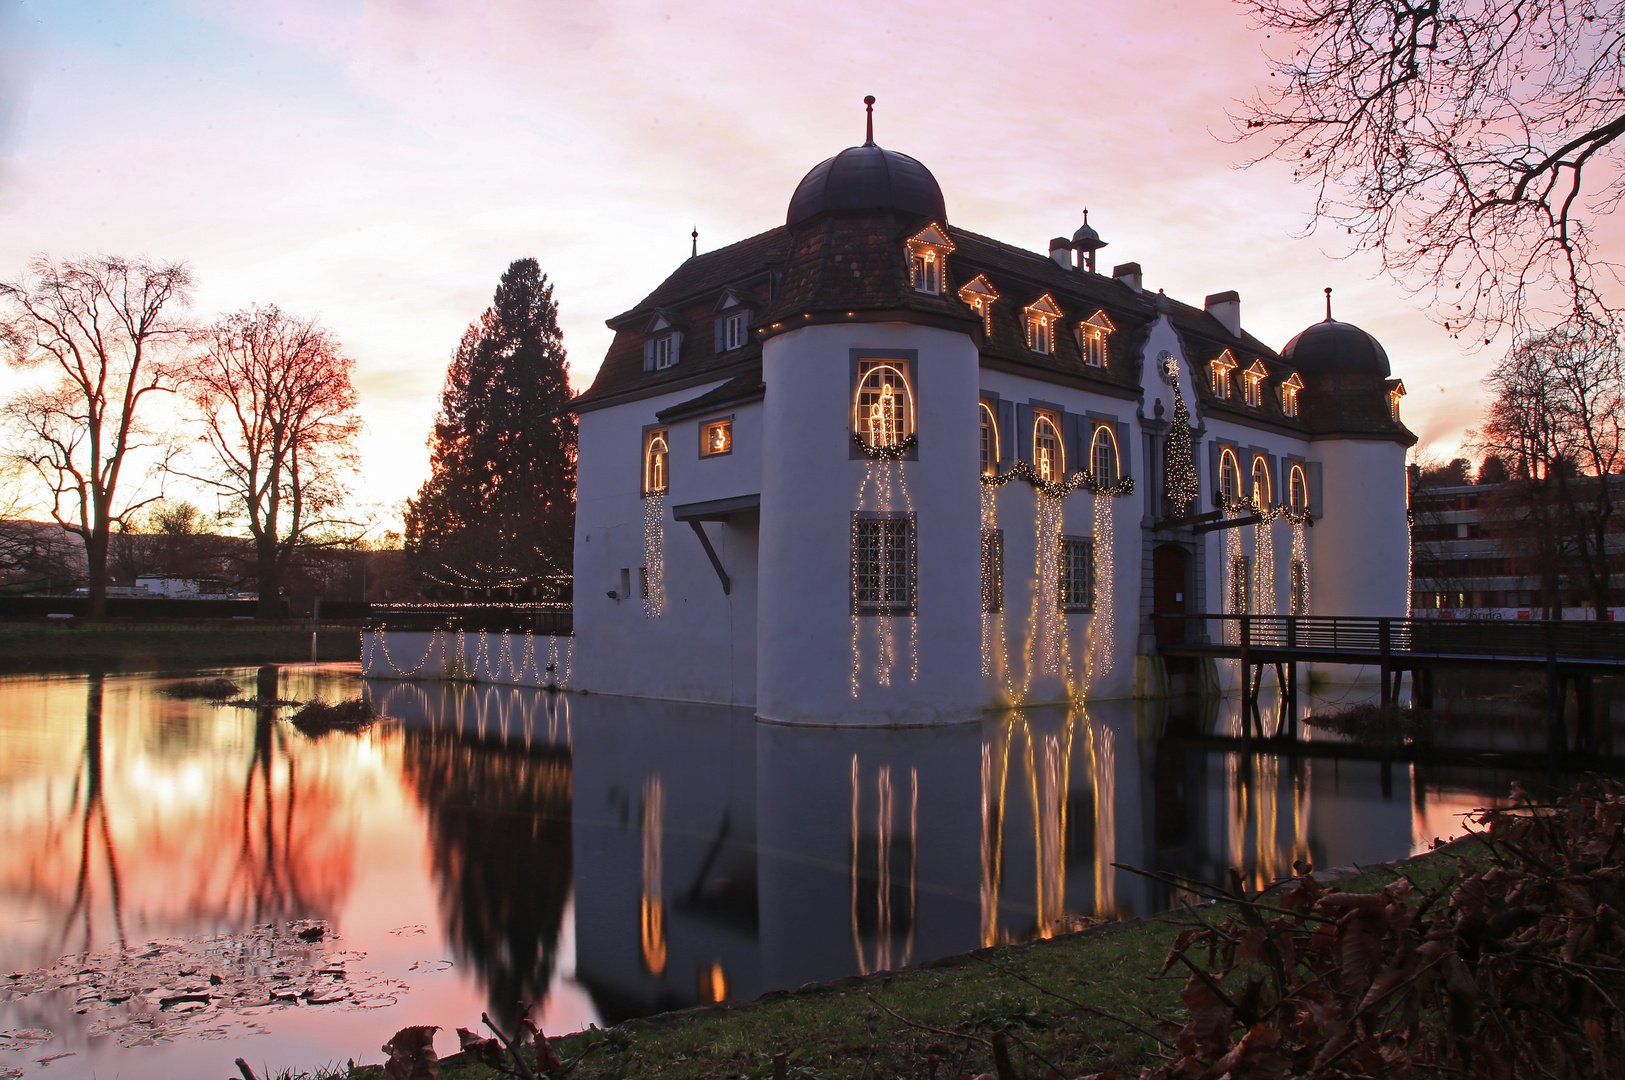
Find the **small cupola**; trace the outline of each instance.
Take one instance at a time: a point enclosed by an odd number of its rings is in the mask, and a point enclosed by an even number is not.
[[[1075,232],[1072,242],[1072,248],[1079,253],[1080,260],[1079,267],[1091,273],[1096,272],[1096,251],[1108,245],[1088,223],[1088,210],[1084,209],[1084,224]]]

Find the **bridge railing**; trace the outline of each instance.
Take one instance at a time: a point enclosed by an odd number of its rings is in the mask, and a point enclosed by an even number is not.
[[[1210,614],[1158,615],[1153,619],[1178,618],[1197,622],[1207,633],[1186,636],[1186,641],[1195,645],[1197,639],[1239,647],[1373,655],[1412,654],[1473,657],[1544,658],[1625,663],[1625,623],[1587,620],[1453,620],[1344,616],[1291,616]]]

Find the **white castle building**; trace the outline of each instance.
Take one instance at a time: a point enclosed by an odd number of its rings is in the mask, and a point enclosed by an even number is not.
[[[1096,272],[1101,239],[1087,224],[1041,256],[954,226],[935,178],[917,159],[878,147],[872,139],[816,165],[793,191],[784,225],[688,260],[640,303],[608,321],[616,336],[591,388],[580,396],[573,647],[550,674],[517,672],[518,645],[504,640],[510,679],[492,656],[467,664],[475,676],[500,681],[563,681],[569,690],[749,706],[764,720],[821,724],[921,724],[972,718],[986,708],[1163,693],[1169,683],[1157,642],[1183,640],[1184,622],[1152,613],[1407,615],[1408,565],[1405,451],[1415,440],[1398,419],[1402,388],[1376,340],[1329,314],[1276,352],[1243,330],[1237,293],[1209,295],[1202,310],[1145,290],[1137,263]],[[369,638],[363,661],[370,674],[431,673],[428,653],[391,635],[392,660]]]

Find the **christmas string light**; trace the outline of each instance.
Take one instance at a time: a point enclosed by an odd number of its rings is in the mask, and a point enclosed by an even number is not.
[[[1087,675],[1091,683],[1095,672],[1104,673],[1111,671],[1115,649],[1113,588],[1114,578],[1113,512],[1111,496],[1095,494],[1094,540],[1095,582],[1094,612],[1090,625],[1089,649],[1087,659]]]
[[[1269,616],[1275,614],[1274,520],[1267,519],[1253,526],[1255,558],[1256,598],[1255,608],[1257,614]]]
[[[1001,582],[995,579],[1000,572],[998,552],[989,545],[997,542],[996,524],[997,520],[994,490],[983,485],[980,490],[980,515],[983,544],[981,575],[983,601],[982,622],[982,673],[984,677],[994,675],[994,642],[997,631],[998,613],[989,610],[988,598],[997,596],[1000,601],[998,606],[1002,608]]]
[[[872,454],[867,462],[857,499],[857,513],[852,518],[850,544],[854,557],[859,550],[859,530],[862,512],[879,510],[882,520],[889,520],[898,500],[912,521],[913,508],[900,455]],[[897,654],[895,617],[889,607],[883,605],[876,619],[876,644],[875,675],[878,685],[889,687]],[[858,561],[855,556],[852,560],[850,586],[854,604],[852,616],[852,664],[849,692],[854,699],[858,697],[862,678],[862,618],[856,603],[858,592]],[[891,583],[896,569],[893,559],[910,559],[911,535],[908,545],[898,545],[883,539],[877,546],[876,576],[880,583]],[[910,659],[909,681],[918,682],[919,666],[917,620],[910,615],[906,620]],[[885,416],[896,416],[893,407],[876,418],[876,423],[895,437],[896,426],[886,426]],[[893,449],[906,443],[906,439],[901,443],[877,446],[873,449]],[[882,590],[889,588],[889,584],[882,584]],[[904,567],[905,575],[912,568]]]
[[[1292,555],[1293,563],[1298,569],[1297,589],[1298,593],[1297,607],[1289,614],[1306,614],[1311,612],[1309,563],[1308,559],[1305,528],[1304,523],[1292,522]]]
[[[1226,566],[1225,573],[1226,595],[1225,608],[1227,614],[1246,614],[1244,607],[1245,583],[1238,575],[1242,559],[1239,528],[1226,529]],[[1224,637],[1227,644],[1239,643],[1239,624],[1232,620],[1225,620]]]
[[[868,456],[876,460],[889,461],[901,460],[918,445],[917,436],[912,433],[898,441],[889,443],[871,444],[860,434],[854,433],[851,437],[854,444]],[[872,421],[878,425],[894,427],[894,419]],[[886,417],[893,417],[893,413],[887,412]],[[891,387],[885,387],[883,391],[889,391]],[[881,405],[877,402],[875,408]]]
[[[1267,521],[1283,518],[1296,525],[1314,525],[1314,519],[1310,509],[1295,509],[1286,504],[1271,505],[1264,501],[1220,492],[1215,497],[1217,506],[1229,516],[1257,515]]]
[[[1173,415],[1164,453],[1165,460],[1163,497],[1169,515],[1176,518],[1187,516],[1193,511],[1199,497],[1199,485],[1194,459],[1194,447],[1190,425],[1190,415],[1180,387],[1178,362],[1169,354],[1163,354],[1163,373],[1170,382],[1174,399]]]
[[[1002,474],[981,476],[981,483],[989,487],[999,487],[1017,478],[1025,480],[1031,484],[1043,495],[1053,499],[1059,499],[1085,487],[1094,494],[1112,497],[1126,496],[1134,491],[1134,480],[1130,477],[1124,477],[1110,485],[1104,485],[1090,471],[1078,471],[1061,481],[1046,481],[1027,461],[1019,460],[1010,470]]]
[[[665,494],[663,489],[645,497],[645,528],[644,547],[645,563],[643,587],[643,605],[646,618],[657,618],[663,611],[664,591],[663,529]]]

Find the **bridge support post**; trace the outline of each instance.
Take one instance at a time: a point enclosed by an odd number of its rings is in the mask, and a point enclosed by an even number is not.
[[[1393,704],[1394,694],[1390,684],[1391,662],[1391,634],[1390,623],[1387,618],[1381,618],[1378,624],[1378,643],[1379,647],[1381,684],[1380,693],[1380,704],[1385,707]]]

